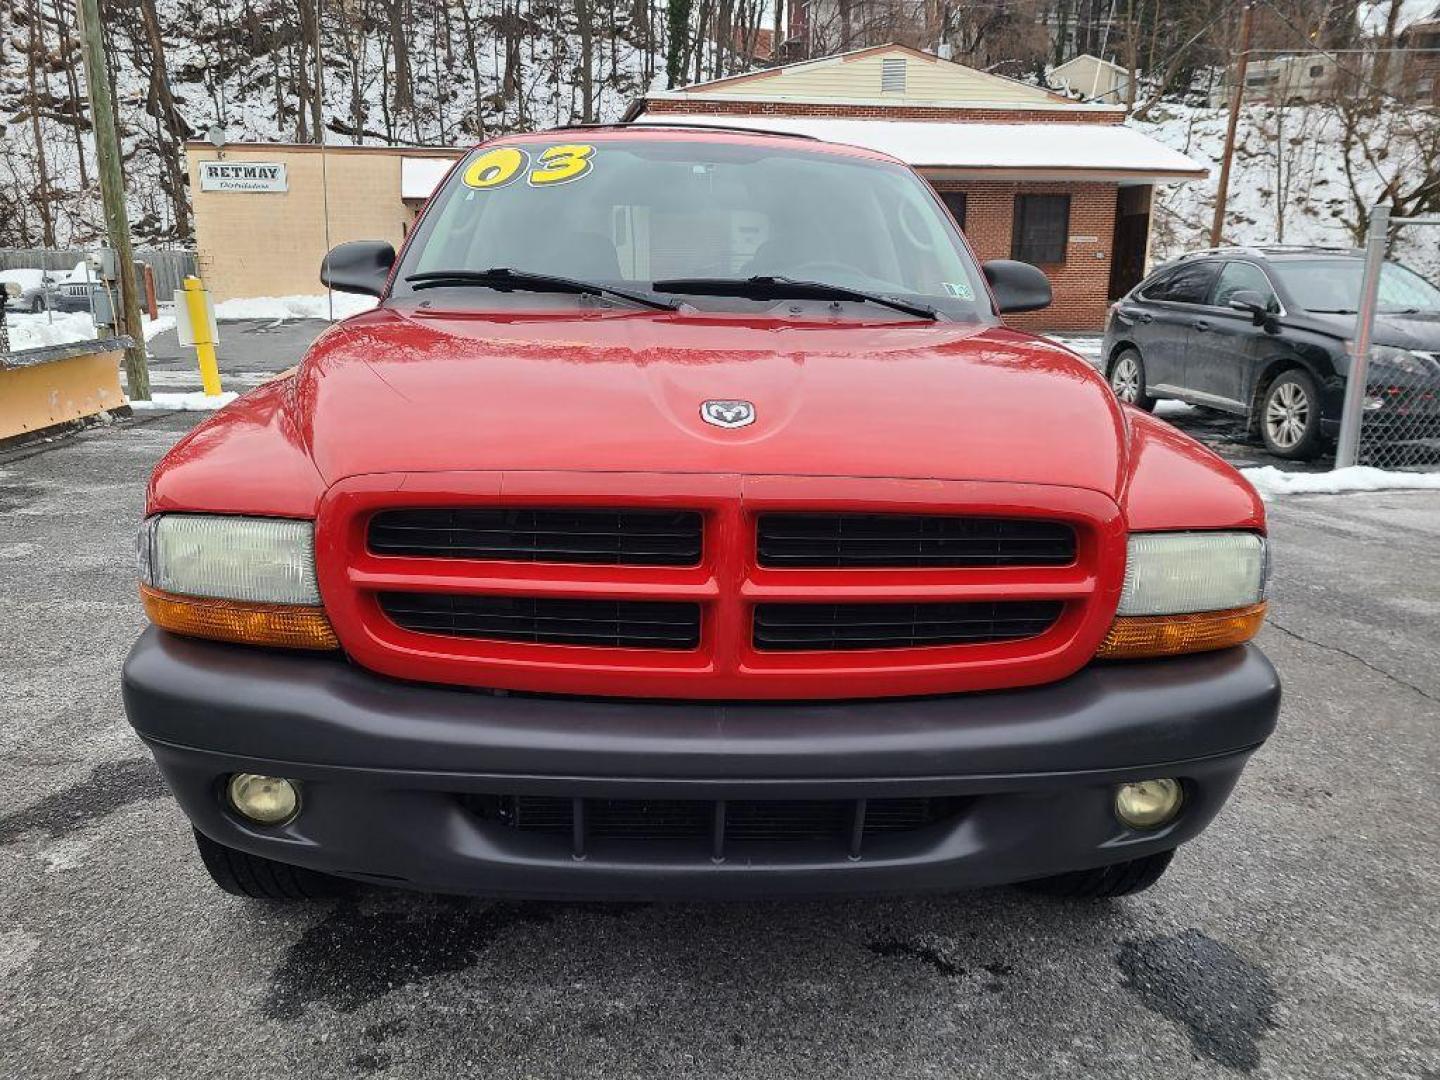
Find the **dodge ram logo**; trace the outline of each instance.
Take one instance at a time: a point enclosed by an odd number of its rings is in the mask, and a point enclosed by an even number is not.
[[[755,408],[751,402],[740,400],[706,400],[701,407],[701,416],[706,423],[723,428],[740,428],[753,423],[755,419]]]

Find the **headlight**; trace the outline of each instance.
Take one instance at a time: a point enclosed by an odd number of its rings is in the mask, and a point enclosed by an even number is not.
[[[1129,537],[1125,578],[1116,618],[1097,655],[1108,658],[1158,656],[1217,649],[1249,640],[1257,633],[1264,618],[1268,559],[1266,541],[1257,534],[1237,532],[1136,534]]]
[[[335,648],[338,644],[322,609],[314,568],[313,526],[312,522],[231,516],[160,515],[144,522],[139,539],[139,567],[147,615],[162,628],[189,635],[256,644],[306,648]]]
[[[1370,360],[1371,364],[1407,374],[1424,377],[1436,375],[1436,368],[1425,356],[1409,350],[1391,346],[1375,345],[1371,347]]]

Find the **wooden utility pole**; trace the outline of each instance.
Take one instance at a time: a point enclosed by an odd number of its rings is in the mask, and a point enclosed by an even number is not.
[[[151,397],[143,330],[134,272],[134,258],[129,227],[119,141],[97,0],[80,0],[80,24],[88,93],[95,138],[102,198],[109,243],[116,256],[120,296],[119,329],[133,340],[126,351],[125,360],[129,397],[146,401]]]
[[[1244,8],[1241,31],[1241,48],[1238,56],[1236,79],[1231,101],[1227,130],[1222,159],[1210,243],[1211,247],[1219,247],[1222,243],[1224,222],[1228,199],[1228,188],[1239,116],[1244,98],[1253,24],[1254,4],[1248,2]]]

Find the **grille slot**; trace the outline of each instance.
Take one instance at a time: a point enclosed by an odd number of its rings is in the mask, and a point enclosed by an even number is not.
[[[392,621],[404,629],[421,633],[512,642],[691,651],[699,646],[700,610],[697,604],[681,602],[586,600],[390,592],[378,594],[381,608]]]
[[[964,799],[945,797],[911,797],[867,799],[764,800],[608,799],[529,795],[465,795],[461,801],[479,817],[521,832],[567,837],[575,854],[583,856],[587,843],[610,841],[633,843],[693,843],[699,852],[719,859],[738,845],[780,843],[804,843],[858,855],[866,841],[885,835],[912,832],[955,817],[964,807]]]
[[[769,513],[760,515],[756,534],[759,565],[777,568],[913,567],[960,568],[1069,565],[1076,557],[1075,532],[1067,525],[1051,521],[934,515],[864,514]]]
[[[1063,608],[1060,601],[981,602],[902,604],[760,604],[755,610],[753,633],[754,648],[765,651],[888,649],[946,645],[991,643],[1018,640],[1042,634],[1053,625]]]
[[[379,555],[612,565],[697,566],[702,550],[702,515],[694,511],[607,509],[481,508],[477,509],[412,509],[380,511],[372,517],[369,528],[369,549]]]

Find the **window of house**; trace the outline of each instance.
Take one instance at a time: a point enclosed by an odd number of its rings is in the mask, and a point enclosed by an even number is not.
[[[881,93],[904,93],[906,89],[906,60],[902,58],[883,58],[882,62],[881,77]]]
[[[1323,76],[1325,72],[1325,68],[1324,65],[1312,65],[1309,70],[1309,76],[1312,78],[1318,78]]]
[[[1261,87],[1266,86],[1269,80],[1265,74],[1246,77],[1246,85],[1252,87]]]
[[[963,231],[965,229],[967,201],[965,192],[940,192],[940,197],[954,219],[958,227]]]
[[[1036,264],[1064,263],[1069,229],[1070,197],[1066,195],[1016,195],[1015,200],[1012,239],[1012,258]]]

